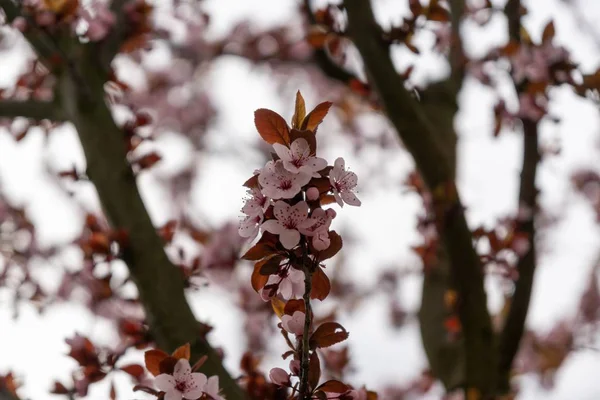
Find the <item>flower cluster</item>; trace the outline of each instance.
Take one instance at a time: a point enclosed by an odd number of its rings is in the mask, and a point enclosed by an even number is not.
[[[160,399],[169,400],[226,400],[220,395],[219,380],[218,376],[207,377],[205,374],[194,371],[201,367],[208,357],[201,358],[192,368],[189,362],[191,350],[189,343],[180,347],[171,355],[156,349],[145,351],[145,361],[146,367],[155,377],[153,382],[158,391],[146,386],[139,385],[134,388],[134,391],[140,390],[156,396]]]
[[[305,248],[311,261],[315,263],[329,252],[337,252],[341,246],[341,238],[329,228],[337,213],[332,209],[323,209],[324,205],[336,202],[342,207],[346,204],[359,207],[361,203],[354,193],[357,185],[357,174],[346,170],[344,159],[339,157],[332,166],[328,166],[326,160],[316,156],[316,130],[332,103],[321,103],[313,112],[302,116],[298,104],[291,131],[283,118],[270,110],[260,109],[255,114],[256,127],[262,138],[274,147],[273,160],[269,161],[244,184],[248,187],[247,196],[242,211],[245,215],[239,227],[239,235],[252,241],[261,231],[262,236],[257,245],[250,250],[244,258],[256,260],[265,259],[265,263],[261,265],[259,273],[264,276],[264,285],[259,286],[263,299],[267,300],[278,294],[285,299],[296,298],[302,295],[304,275],[298,265]],[[267,251],[269,246],[273,246],[274,252]],[[253,258],[252,253],[258,253],[258,258]]]
[[[330,292],[330,282],[323,270],[323,261],[335,255],[342,248],[342,238],[329,228],[337,215],[335,209],[323,207],[329,204],[360,206],[360,202],[355,193],[358,179],[356,174],[347,170],[343,158],[337,158],[332,166],[328,166],[326,160],[317,156],[316,131],[332,103],[322,103],[306,115],[303,98],[298,91],[291,129],[282,117],[270,110],[260,109],[255,112],[255,122],[259,135],[274,148],[273,160],[269,161],[244,184],[249,189],[242,211],[245,216],[239,227],[239,235],[252,241],[261,232],[260,240],[241,257],[255,262],[252,285],[264,301],[270,301],[281,321],[279,327],[290,350],[284,354],[284,358],[292,357],[289,365],[290,373],[280,368],[273,368],[269,375],[273,384],[293,390],[291,398],[302,399],[311,398],[349,400],[365,400],[375,398],[365,390],[358,391],[336,379],[319,384],[320,373],[318,349],[329,347],[346,339],[349,333],[338,323],[326,322],[313,329],[314,322],[310,299],[324,300]]]

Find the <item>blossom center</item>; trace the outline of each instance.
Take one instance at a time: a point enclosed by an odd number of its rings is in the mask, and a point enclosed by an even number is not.
[[[292,188],[292,181],[288,179],[283,179],[285,180],[281,180],[279,185],[279,189],[284,190],[288,190]]]
[[[182,393],[187,391],[188,387],[187,381],[185,380],[177,380],[175,385],[175,389]]]

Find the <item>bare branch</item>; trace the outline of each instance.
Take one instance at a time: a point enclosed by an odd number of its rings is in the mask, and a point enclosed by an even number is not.
[[[452,38],[450,48],[450,56],[451,76],[452,80],[458,83],[458,89],[462,84],[465,73],[465,58],[463,44],[460,32],[460,28],[462,23],[462,18],[465,11],[465,0],[450,0],[451,12],[451,20]]]
[[[7,100],[0,100],[0,118],[7,118],[24,117],[38,121],[46,119],[53,121],[60,121],[65,120],[59,108],[55,103],[42,101],[30,100],[23,101]]]
[[[535,226],[534,221],[535,211],[537,207],[537,191],[535,184],[538,163],[540,159],[538,144],[538,123],[523,117],[523,159],[519,193],[519,207],[525,211],[525,215],[518,220],[517,232],[527,235],[529,247],[525,254],[518,260],[517,266],[518,276],[508,315],[499,340],[498,383],[498,390],[507,393],[510,389],[510,374],[513,361],[518,349],[525,327],[525,322],[529,307],[536,264]],[[520,42],[520,0],[509,0],[506,5],[505,12],[508,20],[509,36],[513,41]],[[515,85],[515,89],[519,95],[523,87]]]
[[[404,89],[403,82],[390,59],[388,46],[381,40],[381,29],[377,24],[369,1],[359,0],[345,0],[344,4],[348,15],[348,33],[361,54],[370,80],[378,92],[389,117],[406,147],[412,154],[425,181],[434,194],[440,193],[441,207],[435,212],[440,232],[448,252],[453,283],[459,294],[459,313],[465,338],[466,386],[479,389],[483,395],[491,393],[494,382],[494,362],[493,333],[483,283],[483,269],[472,243],[472,236],[467,224],[459,197],[456,191],[452,161],[444,148],[444,141],[436,130],[434,109],[432,104],[426,110]],[[446,130],[453,131],[450,125]]]

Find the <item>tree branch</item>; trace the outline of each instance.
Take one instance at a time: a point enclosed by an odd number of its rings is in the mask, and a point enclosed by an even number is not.
[[[324,74],[330,78],[341,82],[347,84],[353,79],[357,79],[355,75],[345,69],[334,62],[323,49],[314,49],[313,52],[314,63],[321,69]],[[310,25],[316,25],[317,22],[310,6],[310,0],[304,0],[303,5],[307,19]]]
[[[64,118],[59,108],[55,103],[42,101],[30,100],[21,101],[9,100],[0,100],[0,118],[8,118],[23,117],[36,120],[37,121],[47,119],[53,121],[62,121]]]
[[[536,264],[535,226],[534,217],[537,206],[537,191],[535,184],[538,163],[540,159],[538,144],[538,128],[537,123],[525,117],[522,121],[523,131],[523,159],[519,193],[519,207],[525,210],[525,216],[518,220],[517,232],[525,234],[529,242],[529,248],[519,260],[516,267],[519,275],[511,301],[510,309],[499,339],[498,382],[498,390],[507,393],[510,389],[510,374],[513,361],[518,349],[525,327],[525,322],[529,307]],[[520,0],[509,0],[504,10],[508,20],[509,38],[514,41],[520,42]],[[522,87],[514,85],[518,95],[523,91]]]
[[[462,84],[465,73],[465,58],[462,37],[461,39],[460,29],[462,22],[462,18],[465,11],[465,0],[450,0],[451,12],[451,20],[452,38],[450,48],[450,56],[451,76],[452,80],[458,83],[458,89]]]
[[[443,211],[436,212],[440,233],[448,252],[453,282],[459,293],[459,312],[465,339],[466,385],[478,389],[483,395],[491,393],[493,388],[495,371],[492,324],[487,309],[487,299],[483,284],[483,270],[472,243],[472,236],[467,224],[459,197],[455,190],[454,175],[451,158],[444,149],[444,143],[433,122],[436,118],[433,107],[426,109],[416,102],[403,87],[403,82],[390,59],[388,46],[381,40],[381,31],[375,20],[370,2],[362,0],[344,0],[348,16],[348,33],[361,54],[370,80],[379,94],[390,120],[396,128],[401,139],[414,158],[418,168],[428,186],[434,194],[442,193],[444,204]],[[447,130],[453,130],[450,125]]]

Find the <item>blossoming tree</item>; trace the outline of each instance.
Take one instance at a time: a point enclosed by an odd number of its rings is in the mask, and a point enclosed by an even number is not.
[[[69,381],[56,380],[49,392],[72,399],[88,397],[90,389],[109,381],[108,398],[121,398],[114,378],[126,374],[136,395],[168,400],[315,399],[362,400],[416,398],[435,392],[446,398],[509,399],[520,394],[514,378],[532,372],[548,387],[568,354],[595,341],[600,302],[595,266],[572,323],[558,323],[546,337],[527,329],[526,323],[536,268],[541,262],[543,234],[553,228],[548,213],[539,203],[539,163],[560,153],[543,141],[542,131],[555,122],[553,93],[560,87],[587,104],[598,106],[600,70],[580,66],[568,46],[559,45],[554,21],[547,21],[539,32],[529,31],[523,20],[529,13],[522,1],[406,0],[393,23],[383,23],[368,0],[346,0],[339,4],[303,2],[291,24],[260,31],[243,22],[219,39],[210,34],[211,16],[204,2],[131,0],[2,0],[1,52],[15,51],[25,61],[14,82],[0,90],[1,133],[21,144],[37,133],[51,138],[66,127],[74,128],[85,157],[85,164],[51,172],[51,180],[69,195],[82,220],[76,239],[44,247],[37,243],[38,227],[30,213],[0,189],[0,290],[14,301],[45,309],[64,301],[79,302],[78,292],[86,293],[84,303],[96,317],[108,320],[120,340],[109,347],[78,333],[65,341],[77,366]],[[326,120],[334,120],[358,155],[371,140],[381,153],[389,146],[411,156],[415,167],[397,183],[421,201],[416,223],[420,243],[412,247],[422,285],[420,308],[411,315],[399,307],[394,295],[403,276],[399,268],[386,271],[374,288],[363,291],[335,271],[345,269],[344,252],[360,243],[336,231],[348,208],[370,209],[369,202],[359,191],[377,178],[357,174],[345,164],[351,155],[338,151],[330,161],[323,156],[332,129]],[[256,103],[253,126],[263,142],[253,145],[228,142],[228,152],[259,153],[264,163],[247,162],[246,199],[240,201],[242,220],[215,228],[205,227],[192,216],[190,197],[200,159],[212,153],[206,137],[222,111],[205,87],[211,83],[205,68],[228,56],[269,68],[278,83],[300,74],[321,101],[309,113],[300,90],[281,89],[296,96],[290,120]],[[492,94],[493,138],[514,130],[522,141],[521,170],[515,209],[492,224],[473,223],[459,178],[460,99],[470,81]],[[389,297],[394,324],[401,327],[411,317],[417,320],[428,367],[407,384],[376,389],[350,376],[349,331],[337,320],[339,310],[381,293]],[[188,301],[192,292],[208,285],[222,286],[240,302],[247,350],[236,363],[241,373],[234,375],[222,365],[228,354],[210,344],[211,325],[199,322]],[[144,174],[158,167],[166,150],[155,144],[174,131],[190,145],[193,162],[161,183],[173,206],[173,219],[157,225],[138,187]],[[588,200],[585,206],[600,216],[600,175],[596,164],[572,172],[571,188]],[[475,55],[463,30],[473,23],[485,29],[500,19],[505,40]],[[53,264],[67,249],[76,249],[76,267],[55,271],[61,284],[49,289],[35,271],[39,263]],[[0,400],[23,398],[18,382],[28,384],[26,371],[0,371]],[[441,74],[427,82],[419,79],[419,58],[428,54],[442,59]],[[269,343],[277,340],[285,347],[286,369],[263,362]],[[501,288],[502,307],[492,311],[484,282],[487,276]],[[92,184],[96,209],[75,195]],[[166,67],[153,67],[152,52],[166,51]],[[412,61],[401,67],[396,57],[398,48]],[[576,5],[567,2],[569,13],[582,17]],[[376,129],[393,133],[372,138]],[[363,117],[376,119],[365,127]]]

